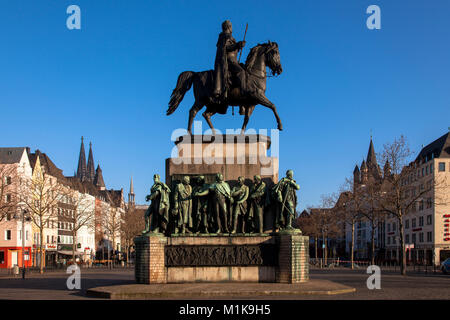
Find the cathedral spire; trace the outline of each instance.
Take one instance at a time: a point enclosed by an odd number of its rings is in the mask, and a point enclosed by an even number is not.
[[[128,196],[128,202],[130,206],[134,206],[135,204],[135,197],[133,183],[133,179],[131,176],[130,186],[130,190]]]
[[[86,159],[85,154],[85,149],[83,139],[83,135],[81,138],[81,144],[79,156],[78,166],[76,176],[81,181],[85,181],[87,177]]]
[[[87,166],[87,179],[91,182],[93,182],[95,177],[95,172],[93,155],[92,148],[92,144],[90,141],[89,148],[89,152]]]

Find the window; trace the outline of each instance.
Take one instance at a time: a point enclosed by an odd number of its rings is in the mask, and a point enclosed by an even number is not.
[[[422,231],[420,234],[419,232],[419,242],[424,242],[424,235]]]
[[[11,195],[12,194],[6,194],[6,198],[5,199],[7,203],[11,202],[11,198],[12,200]]]
[[[409,235],[408,233],[405,237],[405,241],[408,245],[409,243]]]
[[[443,162],[439,162],[439,172],[445,172],[445,163]]]
[[[425,171],[426,175],[428,175],[428,166],[426,166]]]
[[[433,163],[431,163],[430,166],[430,174],[433,173]]]
[[[5,240],[11,240],[11,230],[5,230]]]
[[[389,246],[391,238],[391,237],[387,237],[387,243]]]
[[[424,202],[425,201],[421,200],[419,202],[419,211],[420,211],[424,209]]]
[[[396,230],[396,225],[395,221],[392,225],[392,231],[395,232],[396,232],[397,228]],[[394,242],[395,244],[395,241]]]
[[[431,208],[432,206],[432,199],[431,198],[427,198],[427,208]]]
[[[27,229],[25,234],[26,236],[25,240],[26,238],[27,242],[29,238],[29,232]]]
[[[12,181],[12,178],[8,176],[6,177],[5,178],[5,184],[7,185],[11,185]]]
[[[50,240],[49,235],[48,234],[47,237],[47,243],[50,243],[49,239]]]
[[[395,244],[396,244],[396,238],[394,235],[392,238],[392,243]]]
[[[5,256],[4,251],[0,250],[0,264],[4,264],[5,262]]]
[[[390,232],[391,228],[391,226],[389,222],[387,225],[387,231]]]
[[[427,232],[427,242],[432,242],[432,232]]]
[[[409,220],[406,220],[405,223],[405,229],[409,229]]]
[[[422,216],[420,217],[419,218],[419,226],[423,226],[424,224],[424,217]]]
[[[422,167],[422,178],[424,175],[425,169]]]
[[[412,227],[415,228],[416,226],[416,218],[413,218],[412,221]]]
[[[416,234],[412,234],[412,243],[416,243]]]
[[[427,215],[427,225],[431,225],[432,223],[432,215]]]

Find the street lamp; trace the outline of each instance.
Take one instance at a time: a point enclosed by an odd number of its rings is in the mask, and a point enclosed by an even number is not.
[[[22,227],[21,231],[22,241],[22,279],[25,279],[26,270],[25,267],[25,225],[25,220],[29,221],[30,219],[28,213],[29,212],[25,209],[23,209],[22,212],[21,216],[22,220]],[[17,214],[14,218],[18,218]]]

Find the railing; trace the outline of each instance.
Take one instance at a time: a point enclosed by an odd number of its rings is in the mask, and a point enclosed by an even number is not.
[[[328,258],[324,260],[323,258],[310,258],[309,263],[311,267],[324,268],[347,268],[351,269],[351,261],[347,259],[340,259]],[[433,265],[424,260],[422,261],[408,261],[406,268],[407,272],[428,273],[440,273],[441,271],[439,265]],[[400,271],[400,263],[396,260],[385,260],[381,261],[375,261],[375,265],[379,266],[382,271],[393,271],[395,272]],[[369,260],[359,260],[355,259],[353,262],[353,269],[365,269],[373,263]]]

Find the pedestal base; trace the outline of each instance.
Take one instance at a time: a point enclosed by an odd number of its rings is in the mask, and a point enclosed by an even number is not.
[[[286,233],[270,235],[249,235],[185,236],[179,235],[175,237],[153,236],[143,236],[135,238],[136,252],[135,278],[137,283],[150,284],[159,283],[214,282],[263,282],[296,283],[304,282],[309,280],[309,254],[308,250],[309,238],[295,233]]]

